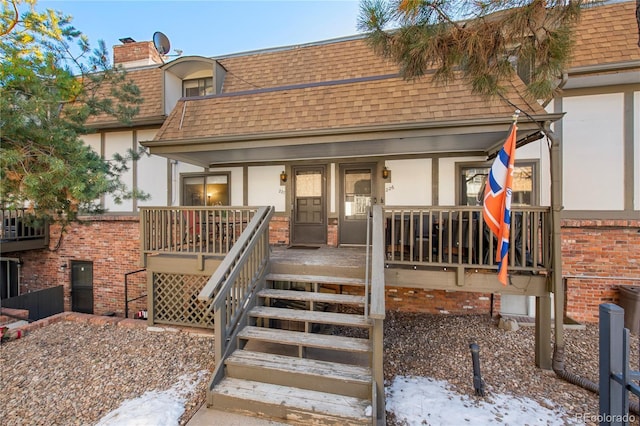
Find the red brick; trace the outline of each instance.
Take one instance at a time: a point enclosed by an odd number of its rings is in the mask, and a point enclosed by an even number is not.
[[[22,293],[62,285],[64,289],[64,309],[71,310],[70,287],[70,260],[92,261],[94,269],[94,312],[99,315],[111,312],[124,318],[124,274],[140,268],[139,225],[138,216],[100,216],[85,219],[85,224],[71,226],[58,247],[59,227],[51,227],[51,250],[37,250],[21,253],[24,264],[21,270]],[[567,314],[576,320],[586,322],[597,321],[598,307],[600,303],[618,300],[618,285],[640,285],[640,220],[565,220],[562,224],[562,239],[563,275],[567,282],[566,299]],[[426,312],[439,312],[443,310],[453,313],[488,313],[491,309],[490,295],[473,293],[400,289],[392,295],[387,291],[387,308],[392,309]],[[290,243],[290,219],[285,216],[274,216],[270,223],[270,244],[285,245]],[[146,294],[146,272],[129,276],[129,298]],[[337,244],[337,227],[332,223],[327,227],[329,245]],[[130,317],[136,311],[146,309],[147,299],[143,298],[129,306]],[[493,313],[500,311],[500,296],[494,294]],[[79,316],[74,320],[87,321],[86,317]]]

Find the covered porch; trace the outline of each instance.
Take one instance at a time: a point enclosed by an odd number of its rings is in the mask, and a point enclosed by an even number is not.
[[[268,271],[278,275],[337,276],[349,279],[366,279],[367,266],[382,271],[385,288],[403,288],[527,296],[536,297],[536,326],[539,337],[535,352],[536,363],[545,369],[550,367],[551,294],[552,248],[550,208],[541,207],[513,207],[509,264],[509,285],[503,286],[497,280],[495,258],[495,238],[490,236],[483,222],[481,208],[461,206],[449,207],[380,207],[381,215],[380,240],[370,239],[371,245],[330,247],[326,245],[290,246],[270,244]],[[150,274],[149,295],[174,294],[169,298],[154,298],[150,318],[156,322],[186,325],[195,318],[199,326],[215,327],[206,305],[198,305],[193,299],[225,260],[226,256],[240,240],[258,209],[246,207],[195,208],[191,207],[146,207],[141,210],[141,249],[143,266],[161,276],[185,275],[199,278],[177,291],[177,280],[153,281],[154,274]],[[199,228],[190,227],[187,217],[201,217]],[[371,253],[377,251],[383,254],[381,258],[373,258]],[[188,316],[179,311],[189,310]]]
[[[142,262],[148,270],[149,322],[214,328],[216,368],[209,385],[208,406],[238,410],[249,400],[254,410],[274,410],[272,415],[279,416],[275,402],[267,402],[268,388],[258,400],[244,391],[236,395],[235,383],[250,373],[229,368],[230,359],[247,355],[245,344],[258,341],[297,348],[297,362],[290,359],[292,380],[280,383],[266,372],[271,366],[251,366],[251,377],[262,377],[261,381],[279,386],[300,386],[307,381],[299,365],[317,361],[306,361],[309,349],[322,347],[341,352],[357,352],[369,358],[363,369],[365,388],[358,391],[359,399],[353,401],[358,419],[367,423],[360,410],[370,403],[373,423],[384,423],[383,354],[386,289],[392,287],[536,296],[535,364],[543,368],[551,368],[551,302],[548,282],[551,271],[549,209],[533,208],[512,211],[515,227],[511,237],[511,267],[510,284],[504,287],[496,280],[492,237],[484,231],[481,212],[476,208],[462,207],[397,209],[374,205],[367,216],[366,245],[357,247],[297,246],[274,246],[269,244],[269,229],[274,207],[247,209],[249,218],[244,229],[227,235],[228,243],[222,253],[216,243],[224,234],[210,236],[208,225],[185,233],[184,212],[177,207],[164,213],[146,207],[141,215],[141,234]],[[315,328],[319,324],[365,328],[364,338],[338,337]],[[358,306],[355,313],[337,313],[319,307],[328,304],[336,307],[352,303]],[[230,208],[213,212],[214,223],[217,216],[231,217],[243,208]],[[351,367],[332,365],[338,377]],[[207,217],[209,213],[190,208],[186,212]],[[282,305],[273,298],[296,301]],[[335,389],[335,383],[329,383],[327,389]]]

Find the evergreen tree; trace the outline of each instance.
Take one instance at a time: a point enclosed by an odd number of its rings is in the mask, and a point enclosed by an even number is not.
[[[127,80],[124,70],[110,67],[104,42],[100,42],[97,49],[92,50],[86,37],[71,25],[71,18],[53,10],[37,11],[35,0],[3,0],[0,19],[0,206],[4,209],[28,207],[33,218],[57,221],[65,225],[78,219],[78,214],[100,213],[98,201],[103,194],[111,194],[117,200],[133,197],[144,198],[144,195],[128,190],[119,177],[126,165],[136,154],[131,152],[107,161],[82,142],[80,136],[91,132],[85,125],[88,117],[105,114],[116,117],[125,124],[130,123],[142,101],[138,88]]]
[[[490,96],[501,93],[504,82],[511,79],[519,65],[529,93],[537,99],[548,100],[556,93],[560,79],[570,60],[573,36],[571,27],[578,21],[582,0],[479,0],[475,1],[457,0],[362,0],[358,28],[367,32],[369,42],[375,51],[399,64],[403,76],[408,79],[420,77],[432,72],[436,80],[443,82],[460,76],[470,83],[474,93]]]

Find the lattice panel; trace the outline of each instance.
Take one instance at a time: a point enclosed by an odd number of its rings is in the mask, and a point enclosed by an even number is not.
[[[155,273],[153,278],[154,292],[154,322],[194,326],[209,328],[213,328],[214,320],[213,312],[207,312],[207,304],[198,300],[197,296],[208,280],[207,276],[160,273]]]

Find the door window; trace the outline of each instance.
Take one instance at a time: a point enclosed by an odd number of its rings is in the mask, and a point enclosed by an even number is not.
[[[319,171],[313,170],[306,171],[304,170],[298,170],[295,175],[296,217],[296,222],[301,223],[323,223],[322,179],[322,175]]]
[[[371,182],[371,170],[346,170],[344,178],[344,215],[345,219],[359,219],[366,218],[367,211],[371,204],[372,187]]]

